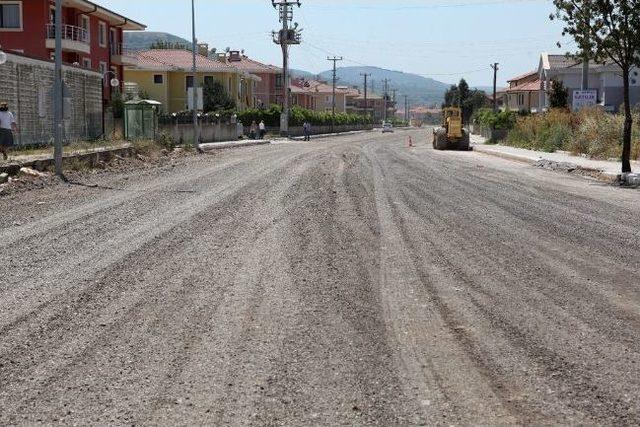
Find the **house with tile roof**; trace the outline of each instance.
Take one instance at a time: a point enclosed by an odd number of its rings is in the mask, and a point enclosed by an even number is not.
[[[215,56],[217,60],[251,74],[260,77],[260,81],[257,82],[254,95],[256,99],[255,102],[257,106],[266,107],[277,104],[282,104],[283,88],[283,73],[281,68],[268,64],[264,64],[245,55],[243,51],[233,50],[227,53],[220,53]]]
[[[514,111],[520,111],[537,112],[539,107],[539,101],[541,82],[537,71],[532,71],[512,78],[508,80],[509,87],[503,93],[503,103],[504,109]]]
[[[292,81],[290,89],[292,105],[297,105],[310,110],[319,111],[331,112],[333,108],[333,87],[327,83],[315,80],[310,80],[302,78],[297,78]],[[344,113],[347,109],[346,99],[348,90],[341,88],[336,88],[336,113]]]
[[[569,91],[569,101],[571,105],[573,91],[581,89],[582,73],[582,62],[570,56],[562,55],[554,55],[543,53],[540,58],[538,69],[538,76],[541,82],[539,92],[539,106],[537,110],[541,111],[549,107],[549,98],[547,92],[553,80],[561,81]],[[617,112],[623,101],[623,82],[620,67],[613,63],[599,63],[591,60],[589,74],[589,88],[597,91],[597,102],[608,111]],[[631,101],[632,105],[640,104],[640,69],[633,69],[630,78]]]
[[[166,113],[172,113],[187,110],[189,106],[189,90],[197,82],[198,87],[202,88],[206,83],[214,80],[220,82],[240,110],[256,106],[255,89],[261,78],[233,65],[198,54],[196,56],[196,73],[192,73],[192,54],[189,50],[175,49],[150,49],[136,52],[136,66],[125,67],[125,80],[128,86],[132,86],[147,94],[149,98],[159,101],[162,105],[161,110]]]

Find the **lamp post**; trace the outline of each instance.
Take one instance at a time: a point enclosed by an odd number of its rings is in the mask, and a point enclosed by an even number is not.
[[[192,66],[193,78],[192,92],[193,114],[193,135],[194,133],[193,145],[197,152],[200,152],[199,141],[198,114],[198,106],[197,102],[198,98],[197,89],[198,89],[197,78],[196,52],[197,48],[197,44],[195,24],[195,0],[192,0],[192,58],[193,62]]]
[[[54,79],[54,137],[55,143],[54,148],[55,172],[58,177],[63,177],[62,164],[62,154],[63,108],[62,102],[63,94],[62,65],[62,0],[56,0],[55,5],[55,56]]]
[[[110,86],[115,87],[119,86],[120,82],[117,78],[116,72],[110,70],[104,73],[102,77],[102,86],[101,90],[103,103],[105,98],[105,81],[108,75],[113,75],[113,77],[110,81]],[[103,136],[104,134],[106,137],[105,121],[104,106],[103,109],[102,120],[102,124]],[[115,134],[115,127],[114,132]]]

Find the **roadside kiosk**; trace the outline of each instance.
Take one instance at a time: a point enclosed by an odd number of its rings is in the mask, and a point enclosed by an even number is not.
[[[158,126],[158,114],[160,102],[152,100],[131,100],[124,103],[124,136],[126,140],[147,139],[155,139]]]

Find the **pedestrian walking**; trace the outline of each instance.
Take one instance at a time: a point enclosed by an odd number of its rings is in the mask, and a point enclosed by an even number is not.
[[[266,126],[263,120],[261,120],[259,124],[259,139],[264,139],[264,137],[266,133]]]
[[[250,139],[254,140],[256,139],[257,131],[257,125],[255,121],[252,121],[250,128]]]
[[[305,121],[303,125],[304,141],[310,141],[311,131],[311,124],[307,121]]]
[[[2,153],[4,161],[8,159],[8,153],[14,144],[14,133],[18,133],[19,131],[15,117],[9,110],[7,102],[0,102],[0,151]]]

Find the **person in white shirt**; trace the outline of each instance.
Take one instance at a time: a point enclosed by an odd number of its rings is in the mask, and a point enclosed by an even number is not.
[[[9,110],[7,102],[0,102],[0,152],[2,153],[4,160],[8,159],[8,150],[13,147],[14,141],[13,132],[18,133],[19,130],[17,124],[15,117]]]
[[[266,126],[263,120],[259,124],[259,139],[264,139],[264,137],[266,133]]]

